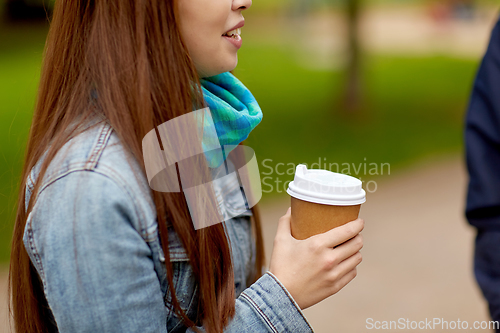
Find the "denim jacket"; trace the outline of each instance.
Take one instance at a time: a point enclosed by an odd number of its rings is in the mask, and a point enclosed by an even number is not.
[[[165,260],[159,238],[155,207],[147,181],[136,162],[129,166],[124,150],[116,134],[107,122],[101,119],[92,127],[75,136],[59,151],[46,172],[34,206],[27,219],[23,241],[30,258],[39,275],[48,304],[60,332],[191,332],[172,310],[170,290],[167,282]],[[297,304],[286,289],[272,273],[267,271],[252,285],[246,285],[247,277],[251,274],[253,266],[252,257],[256,247],[251,240],[250,210],[246,213],[225,222],[225,231],[230,241],[235,279],[236,313],[224,332],[312,332],[313,330]],[[174,270],[174,287],[181,306],[190,319],[194,319],[199,297],[197,284],[185,250],[173,228],[169,227],[169,251]],[[29,174],[26,187],[26,202],[28,204],[43,156]]]

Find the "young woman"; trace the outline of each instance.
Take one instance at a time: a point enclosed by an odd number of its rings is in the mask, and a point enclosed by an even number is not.
[[[361,256],[363,221],[359,219],[334,230],[300,241],[290,235],[290,210],[280,219],[269,269],[264,269],[264,256],[258,212],[255,208],[225,222],[198,229],[194,228],[183,192],[161,192],[150,189],[146,176],[141,143],[146,133],[168,121],[208,105],[218,123],[217,132],[222,143],[240,144],[263,115],[251,93],[229,71],[235,68],[241,40],[238,30],[243,24],[242,11],[251,6],[251,0],[60,0],[56,2],[46,47],[38,97],[28,141],[13,239],[10,275],[13,314],[16,332],[312,332],[302,310],[334,294],[354,278]],[[229,191],[224,199],[236,206],[243,203],[230,199],[236,191]],[[213,219],[216,208],[207,204],[206,215]]]

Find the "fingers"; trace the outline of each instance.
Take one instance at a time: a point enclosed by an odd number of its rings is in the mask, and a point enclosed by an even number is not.
[[[359,218],[355,220],[350,222],[349,222],[344,225],[334,228],[322,234],[316,235],[316,236],[322,239],[325,246],[330,247],[334,247],[343,243],[349,240],[354,237],[362,231],[364,227],[364,220]]]
[[[360,264],[362,260],[362,256],[359,251],[336,266],[330,273],[331,281],[335,281],[332,286],[335,289],[339,290],[355,277],[356,273],[356,267]],[[354,275],[352,276],[349,274],[353,274],[354,270]]]
[[[335,261],[339,263],[350,257],[361,250],[363,246],[363,239],[361,234],[360,234],[333,249],[331,255],[335,255]]]
[[[344,274],[345,274],[353,269],[362,262],[362,258],[361,251],[360,253],[359,251],[354,254],[341,262],[337,265],[336,269],[338,269],[338,273],[340,276]]]
[[[357,276],[357,269],[355,268],[345,274],[342,278],[332,285],[332,294],[334,294],[341,290],[343,288]]]

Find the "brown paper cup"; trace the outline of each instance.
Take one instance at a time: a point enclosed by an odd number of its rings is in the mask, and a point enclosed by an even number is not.
[[[348,206],[344,206],[321,204],[310,202],[291,197],[291,232],[293,237],[297,239],[302,240],[314,235],[325,232],[339,226],[358,218],[361,204]]]

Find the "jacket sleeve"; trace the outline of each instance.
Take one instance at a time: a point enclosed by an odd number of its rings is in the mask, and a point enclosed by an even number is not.
[[[60,332],[166,332],[166,312],[158,278],[155,271],[150,247],[137,229],[139,214],[133,199],[117,182],[100,173],[92,171],[74,171],[56,180],[40,191],[34,207],[28,218],[23,239],[25,247],[42,281],[46,298]]]
[[[466,118],[465,138],[467,167],[469,174],[469,183],[467,195],[466,214],[469,223],[481,229],[495,229],[500,231],[500,108],[500,20],[493,29],[487,51],[482,61],[475,80]]]
[[[267,332],[280,333],[284,332],[297,333],[314,332],[300,308],[280,281],[268,270],[264,275],[248,288],[244,290],[236,300],[236,311],[235,316],[224,330],[224,332],[232,333],[241,332]],[[195,332],[191,328],[185,332]],[[204,331],[202,327],[197,328]]]
[[[296,302],[279,280],[268,270],[263,276],[248,288],[241,293],[236,302],[236,319],[229,325],[228,329],[235,332],[248,328],[247,332],[253,331],[256,332],[272,332],[276,333],[281,332],[313,332],[312,328]],[[243,322],[246,318],[250,318],[242,325],[237,326],[236,324]]]
[[[165,305],[159,278],[154,266],[152,250],[141,234],[140,215],[130,193],[108,176],[92,171],[80,171],[67,174],[41,190],[36,203],[28,218],[23,240],[26,249],[40,277],[48,303],[60,332],[167,332],[167,309]],[[236,301],[236,315],[227,327],[225,332],[312,332],[311,328],[297,305],[286,290],[271,273],[267,272],[258,281],[242,292]]]
[[[470,224],[478,228],[477,236],[475,240],[474,263],[474,272],[477,282],[489,304],[490,314],[493,320],[500,321],[500,185],[500,42],[500,20],[493,29],[487,51],[482,61],[475,80],[466,119],[466,126],[465,133],[467,165],[470,177],[467,195],[466,216]]]

